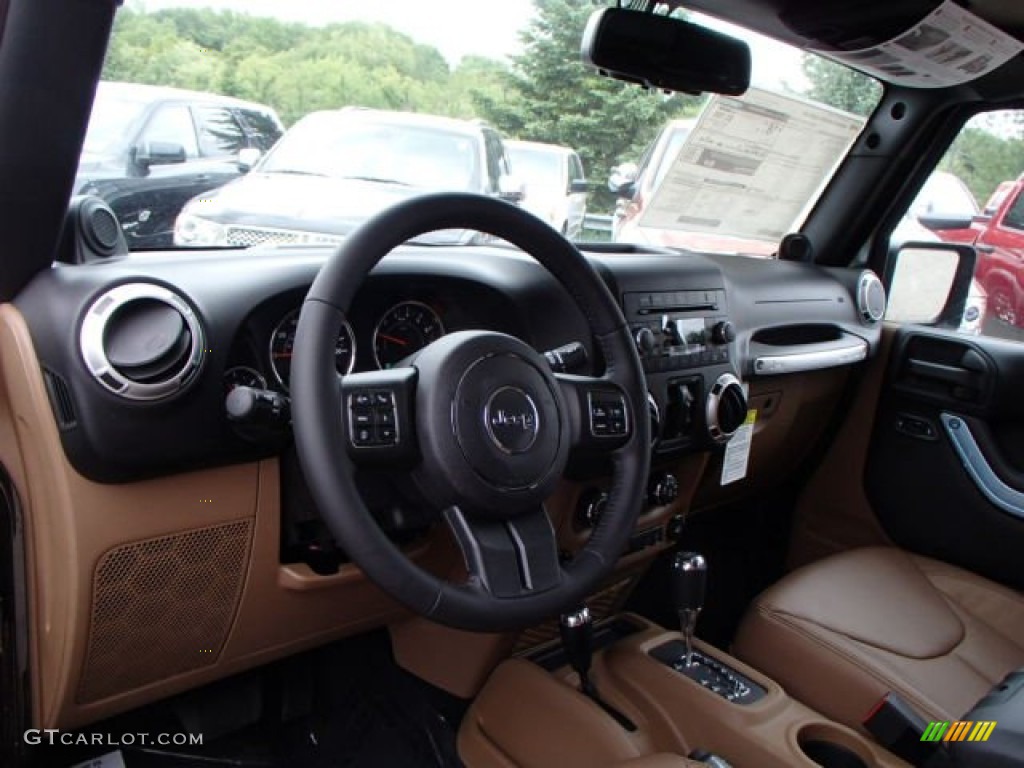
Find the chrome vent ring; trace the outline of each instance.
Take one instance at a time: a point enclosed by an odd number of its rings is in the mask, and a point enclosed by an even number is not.
[[[199,319],[189,304],[178,294],[162,286],[140,282],[119,285],[98,296],[89,307],[82,321],[79,340],[82,359],[93,378],[107,390],[125,399],[139,401],[157,401],[178,394],[193,382],[201,367],[205,351],[205,336]]]

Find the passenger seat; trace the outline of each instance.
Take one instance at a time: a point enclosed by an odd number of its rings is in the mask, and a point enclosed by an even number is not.
[[[793,572],[758,597],[742,621],[733,649],[736,656],[779,682],[788,693],[827,716],[855,728],[889,690],[898,693],[926,720],[955,720],[966,712],[1010,671],[1024,665],[1024,596],[957,567],[888,547],[856,549],[824,559]]]

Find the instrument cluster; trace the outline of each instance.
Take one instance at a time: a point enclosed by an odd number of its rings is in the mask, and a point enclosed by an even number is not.
[[[344,375],[352,372],[360,359],[363,365],[386,369],[399,365],[401,361],[444,335],[446,331],[439,310],[427,302],[416,300],[402,300],[392,305],[379,316],[371,329],[355,329],[346,321],[339,332],[335,345],[335,360],[338,373]],[[266,341],[266,358],[257,364],[234,364],[226,370],[224,376],[225,391],[229,391],[238,386],[245,386],[257,389],[273,389],[289,392],[291,363],[300,310],[297,306],[278,319]],[[368,347],[365,351],[360,348],[360,341]],[[357,330],[366,331],[357,336]]]

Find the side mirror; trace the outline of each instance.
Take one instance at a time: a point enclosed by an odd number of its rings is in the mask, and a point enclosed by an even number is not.
[[[521,179],[513,175],[502,175],[499,179],[499,197],[503,200],[510,202],[520,202],[525,196],[525,182]]]
[[[236,162],[239,169],[242,173],[248,173],[262,157],[262,153],[260,149],[253,147],[247,147],[239,150]]]
[[[569,194],[586,193],[589,191],[589,185],[587,181],[582,179],[579,179],[570,181],[569,190]]]
[[[619,198],[632,198],[635,194],[636,188],[636,184],[639,174],[639,168],[636,163],[628,162],[630,163],[623,163],[613,168],[608,181],[608,189]]]
[[[965,315],[976,263],[976,251],[972,245],[928,242],[909,242],[902,245],[890,259],[887,266],[885,283],[888,295],[886,319],[891,321],[926,324],[955,329],[960,327]],[[984,318],[974,318],[979,324]]]
[[[163,165],[180,164],[186,162],[186,154],[184,146],[175,142],[153,141],[146,141],[136,146],[134,154],[135,163],[142,168],[148,168],[152,166]]]
[[[928,212],[918,216],[918,221],[927,228],[934,231],[969,229],[974,218],[973,214],[959,214],[936,212]]]
[[[581,52],[584,61],[604,75],[653,89],[691,93],[709,92],[735,96],[743,94],[749,86],[751,71],[751,53],[747,43],[702,26],[677,18],[621,8],[603,8],[592,13],[584,32]]]

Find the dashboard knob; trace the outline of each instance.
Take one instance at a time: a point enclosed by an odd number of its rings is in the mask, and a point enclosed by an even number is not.
[[[641,355],[646,355],[651,353],[656,349],[657,343],[657,339],[653,331],[650,328],[644,327],[636,331],[635,340],[636,345]]]
[[[730,343],[734,341],[736,337],[736,333],[735,326],[729,321],[720,321],[714,325],[711,331],[711,338],[714,344],[722,345]]]
[[[652,478],[649,485],[648,494],[648,500],[650,505],[656,507],[666,506],[674,502],[679,497],[679,482],[673,474],[665,472]]]
[[[739,380],[733,374],[722,374],[709,391],[706,403],[706,416],[708,435],[716,443],[726,443],[745,421],[748,407],[747,397]]]
[[[581,496],[577,505],[576,518],[577,527],[581,529],[592,528],[598,524],[604,512],[608,502],[608,496],[606,492],[595,490],[589,490]]]

